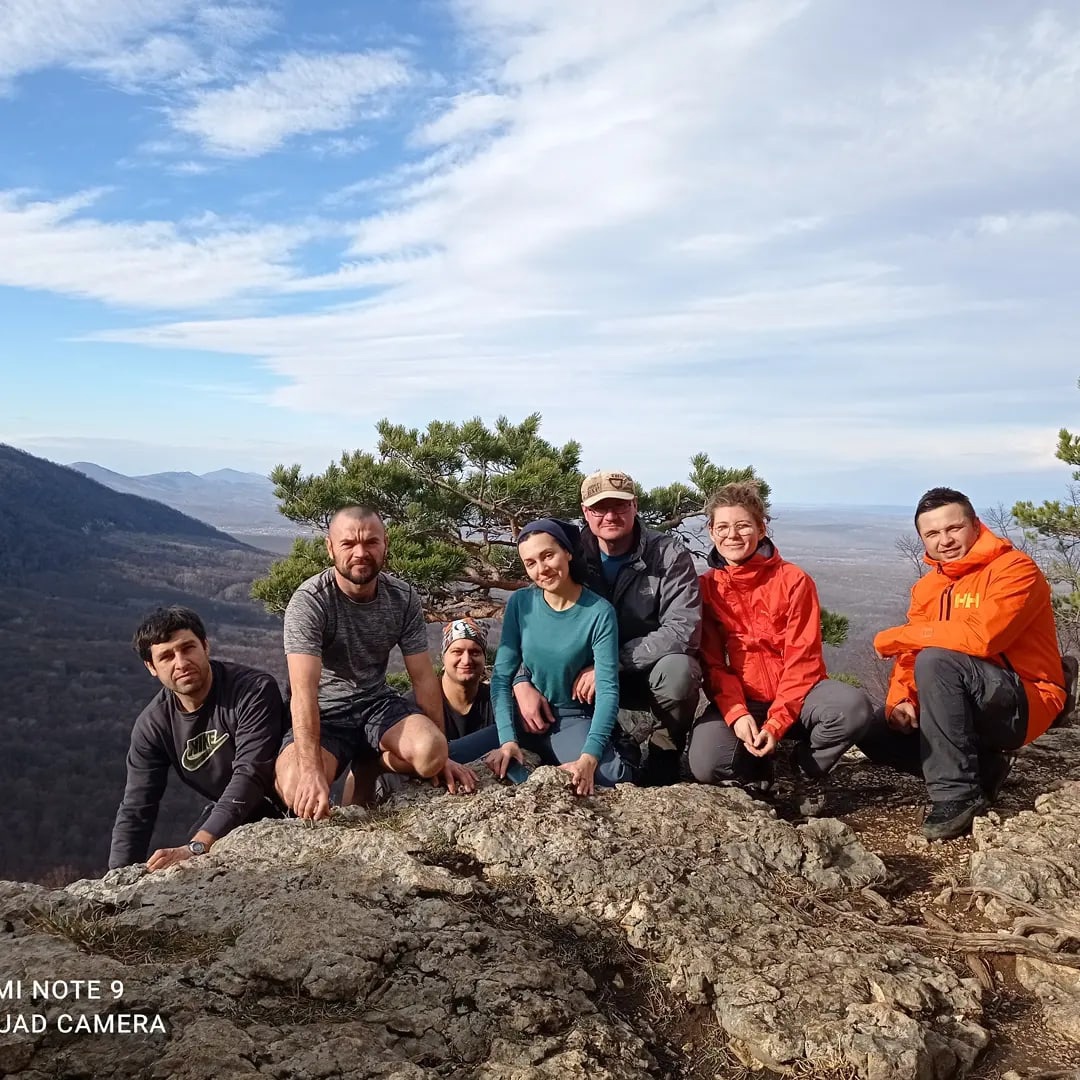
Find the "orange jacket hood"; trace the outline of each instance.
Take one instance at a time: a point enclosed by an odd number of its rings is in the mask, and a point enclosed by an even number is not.
[[[980,533],[966,556],[950,563],[924,558],[931,570],[913,585],[906,624],[881,631],[874,639],[874,648],[883,656],[896,658],[886,702],[886,714],[904,700],[919,706],[914,674],[915,659],[922,648],[936,647],[964,653],[1015,671],[1023,683],[1028,703],[1028,742],[1045,732],[1061,710],[1065,700],[1064,677],[1052,607],[1050,586],[1032,558],[1016,550],[1011,542],[980,525]]]

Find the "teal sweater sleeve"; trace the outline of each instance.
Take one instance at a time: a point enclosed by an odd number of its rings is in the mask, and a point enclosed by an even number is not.
[[[597,616],[594,624],[591,642],[593,654],[596,692],[593,715],[583,752],[602,758],[616,724],[619,705],[619,663],[617,622],[614,608],[606,601],[597,606]]]
[[[522,663],[519,611],[520,603],[517,598],[524,592],[518,592],[511,595],[505,607],[501,636],[492,673],[490,691],[500,743],[518,741],[514,726],[514,707],[512,683]]]

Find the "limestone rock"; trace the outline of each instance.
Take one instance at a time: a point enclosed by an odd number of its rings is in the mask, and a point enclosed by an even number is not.
[[[121,1035],[0,1037],[0,1070],[22,1080],[67,1073],[108,1078],[343,1077],[355,1080],[478,1077],[484,1080],[634,1080],[687,1075],[689,1058],[729,1046],[746,1060],[775,1068],[834,1069],[875,1080],[945,1080],[965,1073],[985,1044],[978,987],[944,961],[850,924],[834,925],[808,899],[826,890],[832,904],[885,875],[883,864],[840,822],[824,820],[794,827],[739,792],[688,785],[656,789],[621,788],[583,800],[569,792],[564,772],[541,768],[522,786],[488,783],[472,798],[454,797],[414,783],[378,811],[340,810],[326,823],[266,822],[238,829],[205,855],[158,875],[129,868],[52,893],[32,886],[0,885],[0,926],[5,964],[32,977],[122,980],[123,1000],[81,1004],[86,1012],[137,1011],[163,1016],[168,1032],[124,1040]]]
[[[992,889],[1026,903],[1075,926],[1080,933],[1080,849],[1075,840],[1080,811],[1080,781],[1071,781],[1036,798],[1034,810],[1023,812],[1002,823],[992,821],[976,822],[975,847],[971,857],[971,884],[978,888]],[[1019,956],[1016,963],[1017,980],[1041,1000],[1048,1027],[1080,1043],[1080,971]],[[1019,913],[1006,903],[992,898],[985,906],[986,915],[999,924],[1010,925]]]

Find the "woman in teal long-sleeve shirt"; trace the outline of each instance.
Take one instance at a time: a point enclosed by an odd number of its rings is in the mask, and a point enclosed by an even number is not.
[[[578,579],[576,555],[578,531],[575,525],[553,519],[540,519],[524,527],[518,538],[518,551],[533,586],[513,593],[507,605],[491,683],[491,693],[501,746],[489,757],[489,765],[501,778],[512,760],[522,761],[521,744],[538,753],[545,764],[556,764],[570,774],[577,794],[593,794],[595,785],[608,786],[633,779],[632,771],[613,746],[618,710],[618,637],[615,610],[607,600],[585,588]],[[528,670],[530,681],[550,703],[554,721],[541,733],[523,732],[514,709],[512,682],[522,665]],[[591,666],[595,671],[595,699],[591,705],[574,699],[573,689],[578,673]]]

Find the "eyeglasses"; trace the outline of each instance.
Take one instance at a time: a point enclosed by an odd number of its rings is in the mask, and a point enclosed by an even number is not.
[[[751,522],[744,521],[738,522],[733,526],[723,523],[718,525],[712,526],[710,530],[714,536],[721,538],[725,538],[734,533],[740,536],[746,536],[756,531],[756,525]]]
[[[591,506],[585,507],[586,513],[598,519],[608,515],[622,517],[634,511],[633,500],[628,500],[621,503],[617,506],[602,507],[596,506]]]

